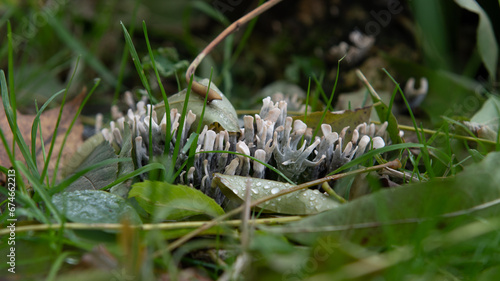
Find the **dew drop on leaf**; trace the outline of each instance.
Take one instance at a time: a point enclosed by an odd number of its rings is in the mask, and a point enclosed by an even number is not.
[[[271,194],[275,194],[279,192],[279,188],[276,187],[271,190]]]

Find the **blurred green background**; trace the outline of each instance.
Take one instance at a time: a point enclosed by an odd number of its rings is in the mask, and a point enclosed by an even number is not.
[[[261,16],[255,25],[247,26],[226,40],[206,58],[196,72],[199,77],[209,77],[212,68],[215,82],[224,93],[229,96],[237,109],[244,109],[263,87],[277,80],[285,80],[297,84],[306,91],[309,78],[316,77],[328,96],[334,83],[339,56],[331,50],[343,42],[353,45],[349,38],[351,32],[357,30],[365,34],[376,31],[375,42],[358,60],[342,60],[338,92],[355,92],[361,85],[353,71],[359,67],[377,90],[392,92],[394,85],[380,68],[387,68],[403,86],[407,79],[425,77],[430,81],[429,93],[422,106],[425,112],[421,117],[436,122],[443,110],[471,95],[476,95],[478,106],[483,99],[481,91],[495,92],[497,76],[492,70],[498,67],[497,57],[484,58],[476,38],[481,16],[459,6],[458,1],[396,1],[286,0]],[[83,1],[63,0],[36,1],[4,0],[0,6],[0,69],[7,69],[7,21],[11,22],[15,49],[14,62],[16,95],[21,109],[33,112],[33,99],[43,101],[67,85],[77,60],[81,56],[70,94],[75,95],[85,86],[91,86],[95,77],[100,77],[103,82],[83,113],[109,112],[109,107],[124,90],[137,90],[142,87],[127,50],[120,24],[122,21],[132,34],[135,46],[141,58],[148,56],[141,21],[146,22],[153,49],[172,48],[160,50],[157,58],[170,73],[164,73],[164,86],[169,94],[177,93],[178,85],[176,74],[182,84],[186,65],[214,38],[228,25],[255,7],[259,1],[225,1],[221,0],[195,1],[170,0],[166,1],[140,0]],[[478,1],[490,23],[491,36],[485,44],[498,43],[500,11],[497,1]],[[473,110],[455,108],[448,115],[471,115]],[[497,45],[488,48],[492,55]],[[490,61],[490,70],[485,66],[484,61]],[[156,83],[152,82],[153,89],[159,90]]]

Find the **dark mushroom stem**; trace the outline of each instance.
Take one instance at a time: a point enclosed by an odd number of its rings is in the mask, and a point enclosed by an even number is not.
[[[261,14],[273,6],[282,1],[283,0],[270,0],[256,8],[230,25],[211,42],[193,61],[190,65],[186,73],[186,80],[188,84],[196,69],[206,55],[210,53],[212,49],[225,39],[227,36],[236,31],[242,26],[247,23],[252,19]],[[211,89],[199,83],[193,79],[192,84],[192,88],[193,92],[203,97],[203,98],[208,95],[207,99],[209,103],[213,100],[221,100],[222,98],[215,90]]]

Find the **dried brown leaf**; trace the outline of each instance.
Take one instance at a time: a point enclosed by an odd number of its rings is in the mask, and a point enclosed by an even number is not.
[[[64,106],[57,134],[56,140],[49,164],[48,173],[50,178],[53,174],[56,162],[65,135],[74,117],[74,116],[86,94],[85,88],[80,94]],[[45,152],[48,153],[56,124],[60,108],[58,107],[43,112],[40,117],[40,125],[42,129],[43,140]],[[82,136],[83,130],[83,126],[78,119],[73,126],[63,149],[61,164],[72,155],[83,142]],[[36,115],[26,115],[17,111],[17,125],[25,142],[31,149],[31,128]],[[12,147],[13,136],[4,109],[3,104],[0,98],[0,127],[5,135],[9,147]],[[36,147],[36,155],[37,165],[40,172],[42,171],[44,165],[42,147],[39,134],[37,134]],[[6,167],[12,167],[7,152],[2,144],[0,146],[0,165]],[[16,144],[16,149],[15,158],[25,163],[23,156]]]

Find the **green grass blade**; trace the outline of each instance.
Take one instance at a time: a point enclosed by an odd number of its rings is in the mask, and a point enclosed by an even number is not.
[[[391,99],[389,103],[386,118],[384,120],[380,120],[381,122],[382,123],[386,121],[390,122],[389,121],[392,113],[392,110],[396,94],[397,94],[397,87],[395,87],[391,96]]]
[[[38,128],[40,121],[40,116],[51,102],[58,96],[66,90],[61,90],[50,97],[37,112],[32,125],[31,134],[31,146],[32,158],[35,163],[36,161],[36,149],[37,129]],[[43,141],[43,138],[40,138],[41,141]],[[44,146],[43,142],[42,144],[41,143],[42,147]],[[42,135],[41,133],[40,131],[40,135]],[[41,127],[40,130],[41,132]]]
[[[208,93],[211,86],[213,70],[213,68],[212,67],[211,71],[207,88],[207,91],[204,99],[204,103],[200,117],[198,125],[195,133],[199,135],[201,131],[203,126],[202,125],[204,118],[205,111],[208,100]]]
[[[26,210],[24,212],[29,212],[32,217],[40,222],[47,224],[50,224],[50,217],[49,217],[42,212],[42,211],[36,203],[31,197],[31,196],[26,194],[26,195],[18,191],[16,191],[16,202],[17,200],[19,206],[23,206],[22,208],[20,207],[16,208],[16,212],[23,212],[21,211],[22,209]]]
[[[125,39],[134,63],[136,69],[139,75],[140,79],[148,94],[148,99],[149,97],[150,102],[154,104],[157,103],[156,99],[153,97],[151,88],[148,81],[143,68],[141,62],[134,45],[131,37],[127,30],[121,21],[121,25],[124,33]],[[151,160],[153,158],[152,143],[152,126],[149,126],[149,156]],[[152,110],[150,113],[150,125],[152,122]]]
[[[396,87],[404,101],[408,111],[409,111],[410,116],[415,129],[415,132],[417,135],[419,142],[420,143],[424,144],[424,148],[422,151],[424,160],[424,164],[426,167],[426,169],[429,174],[431,178],[434,177],[434,172],[431,166],[430,159],[427,146],[425,139],[424,141],[425,136],[422,132],[422,134],[419,133],[419,129],[417,125],[416,120],[414,116],[410,106],[399,84],[395,80],[389,72],[384,68],[383,69],[383,70],[393,82],[396,86]]]
[[[446,116],[442,116],[443,120],[447,121],[447,122],[459,127],[460,127],[465,130],[465,132],[471,136],[485,151],[487,150],[485,146],[481,140],[466,126],[462,123],[455,120]]]
[[[64,252],[59,255],[54,262],[53,262],[48,275],[46,279],[46,281],[52,281],[56,280],[57,275],[56,277],[58,271],[60,270],[63,265],[63,264],[65,261],[65,259],[71,255],[78,255],[78,253],[76,252]]]
[[[192,83],[194,79],[194,75],[192,74],[188,85],[185,100],[184,102],[182,111],[179,122],[179,127],[178,125],[176,140],[172,157],[172,163],[169,170],[168,174],[171,175],[173,174],[173,169],[175,169],[175,165],[177,160],[180,149],[180,144],[184,127],[185,120],[189,98],[191,91]],[[166,180],[169,182],[173,182],[174,179],[175,181],[175,177]]]
[[[324,111],[313,134],[312,140],[313,139],[314,141],[315,135],[316,137],[318,133],[320,128],[321,128],[321,124],[323,124],[323,121],[327,113],[329,108],[333,108],[331,104],[334,96],[338,81],[340,69],[340,64],[343,59],[345,56],[338,60],[338,61],[336,77],[333,89],[332,90],[330,97],[327,103],[327,105]]]
[[[8,78],[9,82],[10,100],[14,115],[13,116],[14,123],[17,124],[17,105],[15,93],[14,69],[13,64],[13,54],[12,35],[12,31],[10,21],[7,22],[7,26],[8,32],[7,31],[8,47]],[[14,158],[15,156],[15,142],[13,142],[12,145],[12,151]]]
[[[1,166],[0,167],[0,172],[6,174],[7,174],[9,169],[7,167]]]
[[[396,118],[392,112],[388,110],[389,107],[382,101],[380,97],[366,79],[366,78],[361,71],[357,70],[356,73],[359,79],[363,81],[367,90],[371,97],[373,104],[378,116],[381,121],[389,115],[387,131],[393,144],[403,143],[403,141],[399,134],[400,132],[398,123]]]
[[[148,97],[152,103],[156,103],[156,101],[152,95],[152,92],[148,81],[141,63],[141,61],[136,50],[131,37],[129,33],[126,28],[122,22],[120,22],[121,25],[123,30],[126,43],[129,49],[130,54],[134,63],[136,69],[139,75],[139,77],[142,83],[148,94]]]
[[[112,159],[108,159],[95,164],[89,166],[79,171],[70,177],[66,179],[53,188],[49,190],[50,194],[52,195],[54,194],[62,191],[72,183],[85,174],[90,171],[104,167],[108,165],[116,163],[123,162],[131,161],[131,158],[114,158]],[[39,199],[34,197],[35,201],[38,201],[35,199]]]
[[[8,92],[6,79],[4,71],[0,69],[0,87],[3,104],[6,116],[10,127],[14,137],[14,141],[18,144],[20,150],[27,164],[29,169],[36,179],[40,177],[37,167],[36,162],[33,162],[30,156],[29,149],[25,141],[24,140],[15,120],[15,113],[14,113],[10,103],[10,98]],[[16,167],[15,161],[11,163]],[[12,152],[13,157],[16,155]]]
[[[86,104],[88,100],[92,95],[101,82],[100,78],[96,78],[94,85],[90,91],[81,103],[70,125],[67,130],[62,142],[60,151],[59,152],[54,170],[52,182],[52,185],[54,185],[56,181],[57,177],[57,173],[60,162],[62,155],[65,144],[69,135],[83,108]]]
[[[334,171],[329,173],[328,175],[332,175],[362,163],[375,155],[397,150],[408,148],[423,148],[425,144],[407,143],[401,143],[383,147],[378,149],[370,150],[371,151],[365,153],[360,157],[355,159],[340,167]]]
[[[327,101],[328,99],[328,97],[326,95],[322,86],[323,78],[324,80],[324,75],[321,76],[319,80],[318,79],[314,73],[313,74],[313,78],[316,84],[316,91],[319,92],[324,100]],[[327,110],[333,111],[333,106],[332,108],[331,104],[327,104],[329,105],[326,105]]]
[[[11,163],[12,164],[13,164],[15,159],[8,144],[2,129],[0,127],[0,137],[2,141],[2,143]],[[6,173],[7,175],[6,170],[4,172],[2,168],[2,172]],[[3,168],[5,167],[1,167]],[[6,169],[8,168],[4,168]]]
[[[168,99],[162,83],[156,66],[156,62],[154,56],[150,43],[148,35],[145,21],[143,21],[143,30],[150,58],[157,80],[158,85],[159,85],[162,96],[164,102],[164,106],[166,115],[166,128],[171,128],[170,109]],[[164,153],[169,153],[171,139],[172,137],[170,129],[167,129],[165,141]],[[157,118],[162,119],[162,115]]]
[[[191,135],[188,140],[183,149],[183,153],[186,153],[189,149],[189,156],[185,163],[183,163],[182,168],[175,174],[173,178],[175,179],[186,166],[187,163],[187,167],[186,170],[188,170],[194,163],[194,156],[196,148],[196,144],[200,133],[203,126],[202,125],[202,121],[204,118],[205,111],[208,100],[208,92],[211,86],[213,72],[213,68],[212,67],[211,71],[207,88],[207,92],[205,96],[204,103],[201,114],[200,115],[200,120],[197,127],[196,132],[192,134]],[[186,100],[188,99],[187,97]]]
[[[132,172],[121,177],[117,179],[113,182],[106,186],[100,189],[102,190],[106,190],[129,179],[144,173],[147,172],[154,170],[165,170],[165,166],[160,163],[150,163],[140,168],[135,170]]]
[[[17,167],[31,183],[33,188],[36,193],[45,204],[47,208],[51,213],[54,217],[56,219],[57,223],[61,223],[63,221],[61,216],[51,201],[51,197],[48,191],[45,187],[41,185],[41,181],[39,181],[32,176],[22,162],[18,161],[16,161]]]
[[[68,92],[73,80],[77,70],[79,63],[80,57],[78,57],[77,60],[76,64],[70,79],[67,85],[63,95],[63,99],[62,99],[58,116],[54,130],[49,150],[46,161],[45,161],[43,170],[41,176],[42,181],[43,181],[48,172],[49,162],[54,149],[55,143],[57,136],[60,123],[62,116],[63,110]],[[48,176],[47,178],[47,182],[49,180]],[[62,149],[63,147],[59,148]]]

